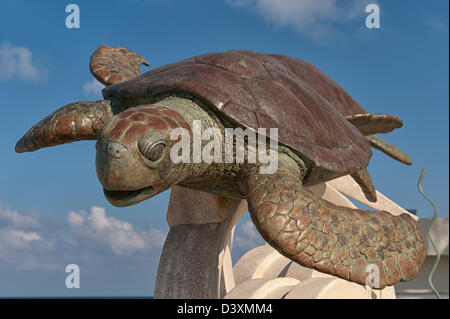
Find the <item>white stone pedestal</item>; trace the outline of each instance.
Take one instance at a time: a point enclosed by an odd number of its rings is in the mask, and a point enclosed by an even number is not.
[[[280,254],[267,244],[248,251],[233,267],[231,256],[234,228],[238,221],[247,210],[247,200],[232,199],[176,186],[172,188],[167,216],[167,220],[170,230],[165,242],[158,269],[155,291],[155,298],[179,298],[183,299],[216,298],[360,298],[368,299],[395,298],[395,291],[393,287],[388,287],[382,290],[375,290],[298,265]],[[357,208],[346,196],[350,197],[368,206],[388,211],[395,215],[408,212],[377,191],[378,200],[375,204],[366,200],[358,185],[348,176],[309,188],[317,195],[337,205]]]

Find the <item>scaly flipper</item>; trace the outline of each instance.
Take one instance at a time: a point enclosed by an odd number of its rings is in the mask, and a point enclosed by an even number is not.
[[[360,132],[365,136],[374,134],[379,133],[386,133],[390,132],[395,129],[403,126],[403,123],[401,119],[395,116],[387,114],[378,114],[367,113],[363,114],[354,114],[346,117],[347,120],[359,129]]]
[[[103,121],[113,116],[110,101],[106,100],[100,100],[92,102],[78,102],[69,104],[59,109],[46,117],[31,128],[16,144],[15,151],[19,153],[35,151],[42,148],[68,143],[81,140],[96,140],[97,134],[103,127]]]
[[[375,212],[336,206],[316,197],[302,186],[302,181],[307,169],[285,154],[280,154],[277,173],[264,175],[255,170],[250,172],[244,183],[252,219],[265,240],[285,256],[302,265],[364,285],[368,274],[367,266],[374,264],[378,266],[379,274],[379,288],[412,279],[417,275],[426,255],[426,251],[422,234],[417,223],[407,214],[394,216],[384,211]]]
[[[122,47],[110,47],[106,45],[102,45],[91,55],[90,62],[90,70],[96,79],[107,86],[129,80],[141,74],[139,67],[142,64],[149,66],[149,62],[137,53]]]
[[[412,164],[412,161],[410,157],[396,146],[391,144],[375,135],[370,135],[366,137],[369,140],[372,147],[377,149],[383,152],[394,159],[399,161],[405,164],[410,165]]]
[[[372,182],[372,180],[367,168],[366,168],[350,175],[361,188],[367,200],[371,202],[375,202],[377,201],[377,197],[375,188]]]
[[[387,114],[375,114],[367,113],[365,114],[356,114],[345,117],[347,120],[357,127],[362,134],[365,135],[370,142],[371,146],[383,152],[389,156],[405,164],[410,165],[412,164],[410,157],[398,148],[375,135],[377,133],[387,133],[397,128],[402,127],[403,123],[398,117]]]

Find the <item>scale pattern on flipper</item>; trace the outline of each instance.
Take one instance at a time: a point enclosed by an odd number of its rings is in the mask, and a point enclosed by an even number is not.
[[[98,132],[103,128],[103,121],[109,118],[113,115],[111,108],[110,101],[103,100],[92,102],[78,102],[69,104],[55,111],[33,126],[16,144],[15,151],[19,153],[35,151],[42,148],[83,140],[96,140]]]
[[[138,54],[128,49],[120,47],[110,47],[106,45],[102,45],[91,55],[90,64],[90,69],[95,78],[106,86],[126,81],[134,78],[141,74],[139,66],[143,64],[149,66],[148,61]]]
[[[417,223],[407,214],[394,216],[384,211],[370,211],[340,207],[318,198],[300,185],[298,169],[284,161],[277,173],[270,175],[252,175],[247,182],[249,208],[253,221],[267,242],[284,255],[304,266],[362,284],[366,283],[366,267],[370,264],[376,264],[380,271],[379,289],[399,282],[413,279],[417,274],[426,254],[423,236]]]

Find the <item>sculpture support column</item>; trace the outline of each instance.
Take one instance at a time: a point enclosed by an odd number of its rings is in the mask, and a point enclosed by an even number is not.
[[[234,287],[234,281],[231,258],[232,238],[235,224],[247,210],[247,201],[243,200],[227,198],[178,186],[173,186],[171,193],[167,216],[167,220],[170,230],[165,242],[158,269],[155,290],[155,298],[183,298],[187,299],[200,298],[221,298]]]

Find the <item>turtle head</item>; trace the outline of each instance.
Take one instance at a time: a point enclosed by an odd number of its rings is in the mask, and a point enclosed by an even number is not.
[[[116,206],[127,206],[135,204],[152,197],[165,190],[183,179],[183,163],[176,164],[171,161],[170,154],[170,148],[175,141],[170,140],[170,133],[174,128],[183,127],[190,129],[183,117],[179,113],[161,106],[149,105],[142,105],[127,110],[108,119],[104,124],[102,130],[98,136],[96,147],[96,165],[97,175],[104,189],[104,194],[110,203]]]
[[[186,163],[173,163],[170,158],[170,150],[172,145],[179,142],[170,139],[171,133],[174,129],[181,128],[188,130],[190,136],[193,131],[183,116],[178,112],[162,106],[150,105],[142,105],[128,109],[114,116],[110,100],[101,100],[92,102],[79,102],[68,104],[49,115],[32,127],[16,144],[16,151],[20,153],[35,151],[39,149],[82,140],[97,140],[96,147],[97,151],[96,160],[97,175],[103,187],[106,198],[115,206],[125,206],[132,205],[149,198],[167,189],[186,178],[192,170],[188,168]]]

